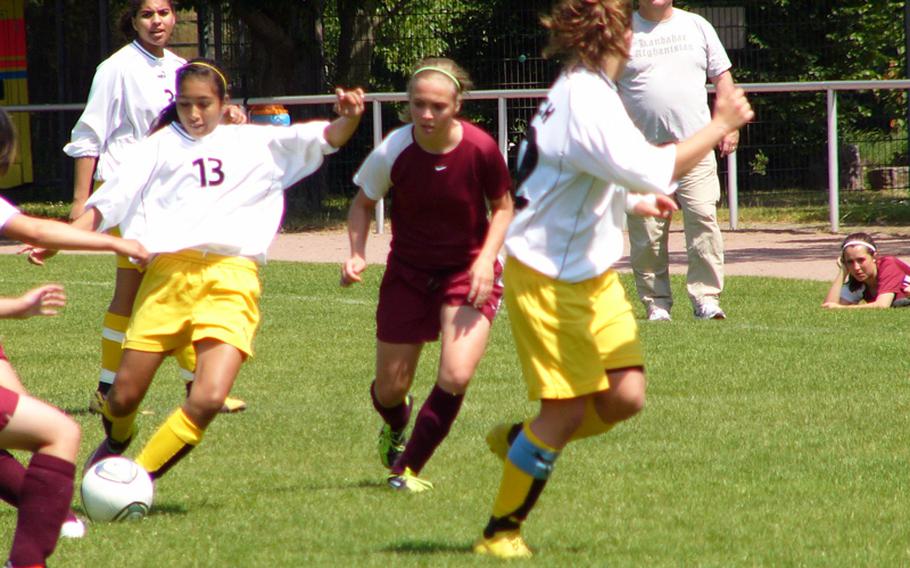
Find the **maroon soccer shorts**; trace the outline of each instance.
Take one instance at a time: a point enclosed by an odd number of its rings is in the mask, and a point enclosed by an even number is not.
[[[17,407],[19,399],[19,394],[11,390],[4,387],[0,387],[0,430],[3,430],[7,425],[10,419],[14,413]]]
[[[390,256],[380,288],[376,315],[378,340],[389,343],[420,343],[437,340],[441,329],[441,309],[443,305],[459,306],[468,304],[467,297],[470,290],[471,280],[468,270],[443,272],[425,271],[404,264]],[[494,284],[492,292],[480,312],[492,323],[499,308],[502,296],[501,265],[497,260],[494,269]]]

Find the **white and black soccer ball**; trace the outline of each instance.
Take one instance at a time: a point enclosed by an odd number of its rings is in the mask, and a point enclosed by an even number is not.
[[[81,486],[81,497],[86,514],[93,522],[109,522],[127,520],[139,520],[146,516],[152,504],[154,492],[154,485],[149,475],[141,466],[126,458],[120,456],[107,458],[93,465],[85,472]]]

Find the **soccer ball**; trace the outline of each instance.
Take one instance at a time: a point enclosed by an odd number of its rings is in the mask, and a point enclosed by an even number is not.
[[[152,504],[154,488],[151,478],[137,463],[120,456],[107,458],[93,465],[85,472],[81,486],[81,497],[86,514],[93,522],[106,522],[126,520],[139,520],[146,516]]]

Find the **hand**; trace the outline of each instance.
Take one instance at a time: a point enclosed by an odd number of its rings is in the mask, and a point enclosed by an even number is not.
[[[844,307],[840,304],[841,303],[836,302],[824,302],[822,305],[823,308],[830,309],[839,309]]]
[[[225,111],[222,120],[223,123],[228,124],[246,124],[248,121],[248,117],[242,106],[233,104],[225,106]]]
[[[479,256],[471,266],[468,272],[471,278],[471,285],[467,297],[468,302],[478,310],[486,303],[489,298],[493,288],[495,273],[494,269],[495,261],[492,262]]]
[[[41,247],[25,246],[18,251],[17,254],[28,254],[27,259],[29,263],[38,266],[44,266],[45,262],[52,257],[57,254],[57,250],[46,249]]]
[[[130,261],[141,266],[146,266],[150,258],[150,254],[140,242],[132,239],[120,239],[120,245],[118,248],[117,253],[128,257]]]
[[[728,134],[723,138],[718,146],[718,150],[720,151],[720,156],[724,157],[736,151],[739,141],[739,131],[737,130]]]
[[[353,256],[344,262],[341,268],[340,286],[347,287],[354,283],[358,283],[362,281],[362,274],[366,268],[366,262],[364,258],[359,256]]]
[[[744,92],[741,88],[736,88],[726,96],[721,97],[717,97],[714,110],[714,118],[723,122],[728,135],[733,133],[749,122],[754,118],[754,113]]]
[[[58,314],[60,308],[64,307],[66,303],[66,296],[63,287],[57,284],[50,284],[35,288],[27,292],[18,299],[19,307],[11,313],[11,317],[26,318],[38,315],[43,316],[53,316]]]
[[[655,195],[655,199],[654,203],[647,200],[641,200],[632,208],[632,212],[638,216],[647,217],[655,217],[669,219],[672,215],[672,213],[679,210],[679,206],[673,198],[663,195]]]
[[[340,88],[336,88],[335,92],[337,99],[333,107],[336,114],[342,117],[353,118],[358,118],[364,113],[364,91],[360,88],[347,91]]]

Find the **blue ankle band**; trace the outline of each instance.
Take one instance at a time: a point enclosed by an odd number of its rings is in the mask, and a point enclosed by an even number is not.
[[[549,477],[559,453],[539,447],[527,438],[523,429],[513,442],[508,453],[508,459],[517,467],[535,479],[544,480]]]

